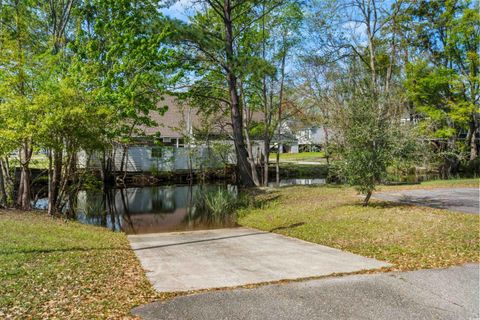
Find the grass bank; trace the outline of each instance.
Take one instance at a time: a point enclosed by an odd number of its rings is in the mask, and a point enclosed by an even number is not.
[[[280,161],[304,161],[321,162],[325,162],[325,155],[324,151],[319,151],[321,152],[311,152],[289,153],[284,153],[280,154]],[[271,153],[269,157],[269,161],[271,162],[275,162],[276,160],[276,153]]]
[[[111,232],[103,228],[85,225],[76,222],[50,218],[44,214],[0,210],[0,318],[28,318],[41,319],[50,318],[73,319],[122,318],[128,317],[131,308],[139,304],[148,302],[158,297],[147,280],[124,234]]]
[[[370,207],[362,207],[360,198],[352,188],[336,186],[297,186],[277,189],[273,191],[256,195],[257,201],[263,203],[262,207],[245,209],[240,212],[240,224],[246,226],[274,232],[329,246],[392,263],[397,270],[411,270],[425,268],[447,267],[452,265],[479,261],[480,243],[479,231],[480,223],[478,216],[451,212],[444,210],[418,206],[402,205],[373,200]],[[434,188],[454,186],[478,187],[478,179],[466,179],[461,180],[425,182],[420,185],[382,187],[382,191],[412,188]]]

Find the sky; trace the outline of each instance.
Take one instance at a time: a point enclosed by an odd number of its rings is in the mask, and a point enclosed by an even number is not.
[[[194,6],[195,8],[195,6],[192,0],[176,0],[170,7],[162,9],[161,11],[166,15],[172,18],[175,18],[184,21],[188,21],[189,16],[191,16],[195,11]]]

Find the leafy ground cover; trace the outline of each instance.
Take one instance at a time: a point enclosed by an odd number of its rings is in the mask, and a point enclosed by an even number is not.
[[[240,213],[240,224],[246,226],[274,232],[329,246],[392,263],[395,270],[412,270],[426,268],[437,268],[470,262],[479,262],[480,240],[479,233],[480,223],[478,215],[456,213],[445,210],[416,206],[396,204],[374,200],[368,208],[361,205],[361,199],[352,188],[337,186],[296,186],[283,188],[256,195],[257,203],[264,203],[260,207],[243,209]],[[417,188],[433,188],[454,186],[459,187],[478,187],[479,182],[476,178],[460,180],[427,182],[419,185],[382,187],[381,191]]]
[[[129,245],[128,240],[124,234],[112,232],[102,228],[48,217],[44,214],[27,212],[0,210],[0,318],[27,318],[40,319],[51,318],[72,319],[127,318],[131,308],[139,304],[148,302],[155,298],[161,298],[154,292]]]

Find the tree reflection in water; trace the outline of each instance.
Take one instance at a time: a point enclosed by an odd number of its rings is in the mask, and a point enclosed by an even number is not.
[[[77,219],[84,223],[99,225],[117,231],[122,231],[129,234],[208,229],[237,226],[235,212],[226,206],[226,211],[211,210],[212,206],[221,208],[224,203],[233,204],[238,197],[236,185],[204,185],[186,185],[162,186],[139,188],[113,189],[105,190],[105,192],[81,191],[78,196],[77,205]]]

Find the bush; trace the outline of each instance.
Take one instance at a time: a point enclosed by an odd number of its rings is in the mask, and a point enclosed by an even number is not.
[[[369,95],[355,91],[343,102],[343,106],[337,114],[337,135],[334,147],[335,163],[331,176],[339,180],[344,180],[356,188],[359,193],[367,194],[363,204],[367,205],[376,185],[384,181],[387,176],[387,169],[392,166],[406,168],[414,166],[421,158],[422,147],[419,139],[414,130],[407,125],[401,125],[399,120],[393,112],[397,106],[394,97]]]

